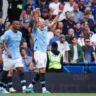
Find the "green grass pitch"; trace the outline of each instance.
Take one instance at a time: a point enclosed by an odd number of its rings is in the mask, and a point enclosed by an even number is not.
[[[57,93],[45,94],[37,93],[33,94],[19,93],[11,93],[13,94],[9,93],[11,94],[0,94],[0,96],[96,96],[96,93]]]

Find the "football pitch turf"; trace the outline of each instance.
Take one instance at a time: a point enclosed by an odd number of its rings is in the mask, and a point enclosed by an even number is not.
[[[0,96],[96,96],[96,93],[57,93],[45,94],[37,93],[33,94],[19,93],[11,93],[13,94],[9,93],[11,94],[0,94]]]

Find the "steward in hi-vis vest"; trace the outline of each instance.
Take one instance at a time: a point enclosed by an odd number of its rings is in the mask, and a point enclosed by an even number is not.
[[[46,71],[49,72],[63,72],[63,57],[61,53],[57,50],[58,48],[58,46],[56,42],[55,41],[52,45],[52,50],[50,51],[48,51],[47,56],[47,64]]]

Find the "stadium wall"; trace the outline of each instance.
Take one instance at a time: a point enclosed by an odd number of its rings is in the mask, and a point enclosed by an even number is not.
[[[92,93],[94,92],[95,94],[96,90],[96,74],[80,74],[64,73],[47,73],[46,78],[47,82],[46,80],[46,85],[47,89],[54,93],[62,93],[64,92],[68,93],[66,92],[75,93],[73,92],[80,93],[85,93],[87,92]],[[18,92],[21,92],[21,87],[17,73],[14,73],[13,78],[13,82],[14,86]],[[27,81],[27,85],[30,83],[35,74],[36,73],[27,72],[29,73],[25,73],[25,78]],[[39,81],[35,86],[35,92],[41,92],[41,87]]]

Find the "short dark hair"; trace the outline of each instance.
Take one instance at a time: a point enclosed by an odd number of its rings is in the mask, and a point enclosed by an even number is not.
[[[76,38],[78,37],[74,36],[70,39],[74,40],[72,39],[78,39]]]
[[[27,42],[25,39],[22,39],[20,43],[20,45],[23,45],[24,42],[28,43]]]
[[[33,10],[33,9],[31,4],[27,4],[25,7],[25,11],[29,6],[31,6],[31,10]]]

